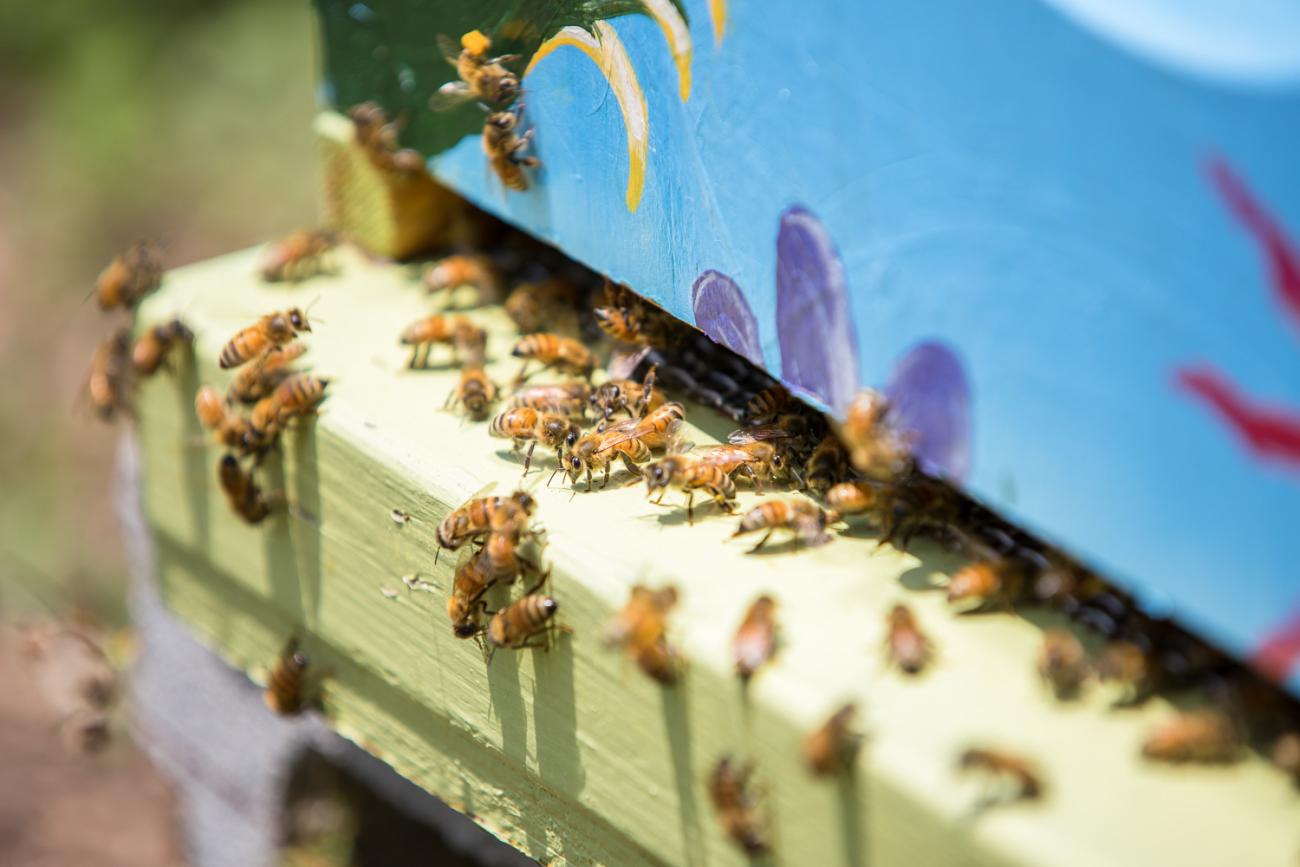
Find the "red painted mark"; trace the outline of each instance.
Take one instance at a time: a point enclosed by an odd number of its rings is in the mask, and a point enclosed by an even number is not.
[[[1264,639],[1257,648],[1251,659],[1251,665],[1263,675],[1277,682],[1284,682],[1300,657],[1300,612],[1296,612],[1290,619]]]
[[[1180,369],[1177,374],[1178,385],[1210,405],[1230,427],[1236,432],[1255,455],[1300,467],[1300,415],[1278,407],[1272,407],[1255,402],[1241,394],[1228,380],[1209,367]]]
[[[1211,178],[1228,206],[1258,242],[1269,264],[1273,286],[1281,305],[1300,327],[1300,257],[1290,243],[1279,223],[1253,196],[1241,179],[1222,158],[1214,157],[1209,162],[1207,168]]]

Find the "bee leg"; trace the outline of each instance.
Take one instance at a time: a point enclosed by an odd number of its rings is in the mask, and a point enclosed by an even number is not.
[[[606,462],[604,469],[604,474],[602,483],[601,488],[602,490],[606,488],[608,484],[610,476],[610,463]]]
[[[762,495],[763,491],[761,481],[751,465],[746,464],[742,465],[744,470],[747,474],[753,485],[756,494]]]
[[[520,369],[513,381],[515,385],[522,384],[526,379],[525,373],[531,360],[531,359],[526,359]]]
[[[444,410],[448,409],[454,405],[455,400],[457,393],[457,389],[452,389],[445,400],[443,406]]]
[[[693,525],[693,502],[694,494],[693,490],[686,490],[687,500],[688,525]]]
[[[531,460],[536,444],[536,440],[530,441],[530,443],[525,456],[524,465],[524,473],[525,477],[528,473],[531,465]]]
[[[750,549],[749,553],[755,553],[762,549],[773,534],[776,528],[770,528],[754,547]]]

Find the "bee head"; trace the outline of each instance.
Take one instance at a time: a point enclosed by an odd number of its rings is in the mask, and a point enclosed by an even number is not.
[[[470,638],[477,634],[480,630],[479,626],[469,619],[464,619],[453,624],[453,633],[457,638],[466,639]]]
[[[531,515],[536,509],[537,504],[534,498],[526,492],[522,491],[518,491],[514,496],[515,501],[527,514]]]
[[[580,436],[579,430],[575,427],[571,426],[564,438],[564,444],[567,449],[572,450]]]
[[[501,76],[498,82],[496,92],[496,101],[499,103],[506,103],[513,102],[519,92],[519,80],[514,74],[506,73]]]
[[[567,465],[567,472],[571,480],[576,480],[581,473],[583,468],[583,462],[577,455],[571,455],[566,459]]]
[[[550,597],[545,597],[541,602],[541,606],[546,616],[553,616],[558,610],[558,602],[554,599]]]
[[[295,331],[306,332],[311,332],[311,328],[310,323],[304,311],[299,308],[293,308],[288,313],[288,318],[291,325]]]
[[[298,670],[304,670],[310,665],[310,661],[306,655],[299,651],[295,651],[289,658],[291,665]]]

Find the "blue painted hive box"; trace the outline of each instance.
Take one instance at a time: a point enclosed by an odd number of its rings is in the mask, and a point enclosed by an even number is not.
[[[325,100],[340,109],[372,98],[407,121],[404,143],[424,153],[435,176],[479,205],[637,290],[837,411],[860,384],[885,388],[915,429],[928,466],[1136,593],[1150,611],[1178,618],[1297,691],[1300,685],[1300,333],[1300,6],[1275,0],[1194,5],[1166,0],[1015,0],[879,4],[637,0],[412,3],[318,0],[325,43]],[[527,191],[508,190],[490,170],[479,140],[485,114],[475,105],[430,110],[458,78],[438,39],[481,30],[522,81],[523,123],[540,164]]]

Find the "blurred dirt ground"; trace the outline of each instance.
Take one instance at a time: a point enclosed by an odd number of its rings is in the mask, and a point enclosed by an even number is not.
[[[61,714],[49,703],[24,659],[16,629],[0,629],[0,863],[12,867],[82,867],[160,867],[183,864],[182,848],[175,821],[175,803],[166,782],[118,727],[102,751],[86,756],[69,751],[61,739]]]

